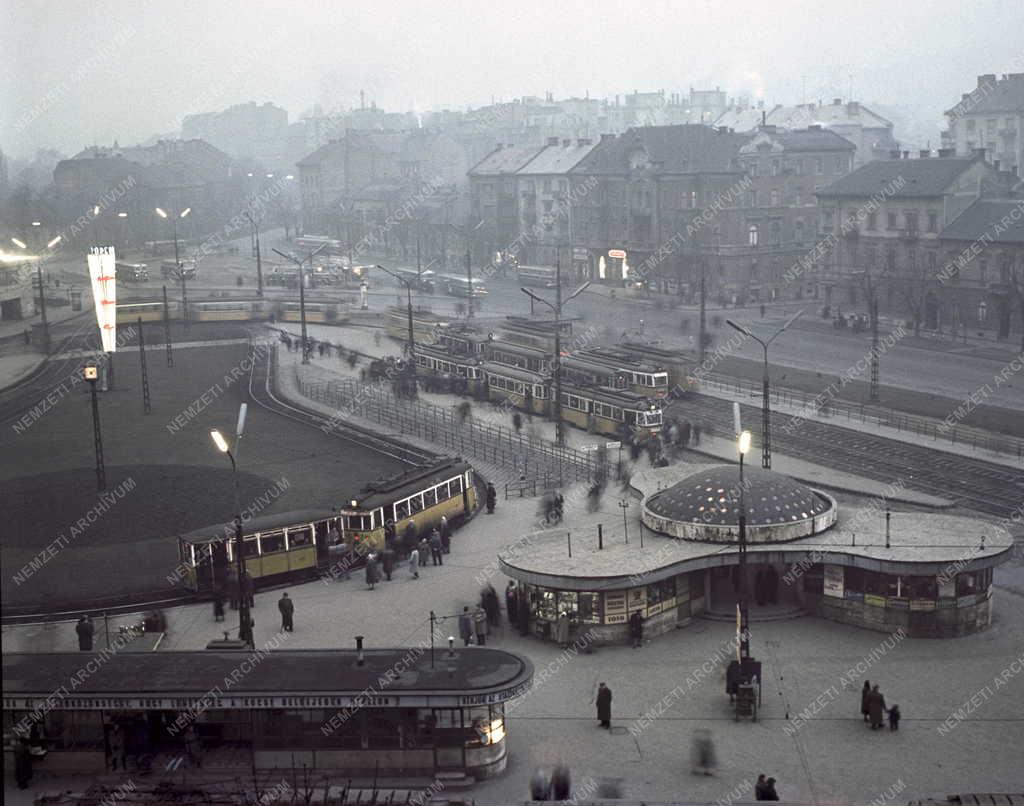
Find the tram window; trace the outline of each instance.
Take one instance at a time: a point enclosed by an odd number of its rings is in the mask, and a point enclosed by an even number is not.
[[[422,494],[418,494],[409,498],[410,513],[414,514],[422,511],[423,507]]]
[[[258,540],[254,535],[253,537],[246,537],[244,540],[244,549],[246,558],[255,557],[259,555]]]
[[[408,501],[401,501],[395,503],[394,507],[395,511],[395,520],[398,521],[408,518],[409,514],[409,510]]]
[[[434,722],[434,727],[439,730],[448,729],[460,729],[462,726],[462,713],[460,709],[434,709],[432,714]]]
[[[434,506],[438,503],[437,498],[436,488],[432,488],[423,492],[423,497],[424,507],[427,508]]]
[[[276,532],[274,533],[265,533],[260,536],[261,553],[266,554],[274,552],[283,551],[285,547],[284,532]]]
[[[298,529],[288,529],[288,544],[290,549],[311,545],[312,541],[311,529],[307,527]]]
[[[449,483],[450,496],[454,497],[461,494],[463,492],[462,479],[461,477],[453,479]]]
[[[372,711],[367,713],[367,736],[369,749],[400,749],[401,745],[399,740],[401,717],[401,713],[394,709],[390,709],[386,711]]]

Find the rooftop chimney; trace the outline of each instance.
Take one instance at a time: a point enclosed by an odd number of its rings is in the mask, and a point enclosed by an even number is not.
[[[365,662],[363,648],[363,644],[364,636],[360,635],[355,636],[357,652],[357,666],[363,666]]]

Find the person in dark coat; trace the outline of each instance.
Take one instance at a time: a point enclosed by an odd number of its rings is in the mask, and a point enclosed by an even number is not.
[[[410,552],[416,547],[418,542],[417,537],[417,527],[414,520],[410,519],[403,532],[403,546],[404,550]]]
[[[431,532],[429,540],[430,549],[433,565],[443,565],[442,550],[442,546],[440,533],[435,527]]]
[[[15,779],[19,789],[26,789],[33,776],[32,759],[27,738],[21,738],[14,744]]]
[[[439,530],[442,546],[442,550],[444,554],[450,553],[451,539],[451,528],[446,517],[442,515],[439,525]]]
[[[532,801],[536,802],[538,801],[542,802],[550,800],[550,782],[548,778],[542,770],[538,769],[534,773],[530,781],[530,796]]]
[[[894,705],[888,712],[890,731],[898,731],[901,714],[898,705]]]
[[[278,603],[278,607],[281,614],[282,622],[282,631],[293,632],[293,626],[294,603],[289,597],[288,593],[284,592]]]
[[[387,581],[391,581],[393,570],[394,572],[395,560],[395,551],[389,546],[382,551],[382,567],[384,575]]]
[[[468,606],[464,606],[462,614],[460,614],[458,621],[460,638],[464,641],[464,646],[469,646],[473,635],[473,621]]]
[[[111,760],[111,769],[115,771],[118,769],[118,762],[120,761],[122,770],[127,772],[125,737],[124,732],[119,724],[114,723],[109,734],[109,741]]]
[[[755,798],[757,801],[761,801],[765,800],[765,793],[767,786],[766,777],[763,773],[758,775],[755,787]]]
[[[872,730],[884,727],[884,718],[886,707],[884,697],[879,690],[879,686],[877,684],[873,686],[868,698],[868,702],[869,716]]]
[[[599,685],[596,697],[597,717],[602,728],[610,729],[612,693],[611,689],[606,686],[602,681]]]
[[[250,573],[246,571],[244,578],[243,590],[250,608],[254,607],[254,600],[255,586],[254,579]]]
[[[551,778],[551,796],[554,801],[566,801],[571,799],[571,776],[570,771],[567,765],[563,763],[558,763],[554,769]]]
[[[493,586],[488,582],[483,592],[483,605],[486,612],[489,624],[494,627],[500,626],[501,620],[501,609],[497,593]]]
[[[629,629],[633,648],[637,648],[642,645],[643,635],[643,624],[644,620],[639,609],[633,612],[629,618]]]
[[[368,554],[365,566],[365,580],[370,590],[373,590],[375,585],[378,580],[378,568],[376,554]]]
[[[869,681],[865,680],[861,693],[861,711],[864,723],[869,721],[869,698],[871,691],[871,686]]]
[[[497,497],[496,490],[493,484],[489,482],[486,489],[486,505],[488,514],[493,514],[495,509]]]
[[[224,603],[225,599],[223,589],[219,584],[214,588],[213,595],[213,611],[215,623],[224,621],[225,617]]]
[[[482,646],[486,645],[486,638],[488,630],[488,623],[486,611],[482,607],[478,605],[473,612],[473,621],[475,629],[476,642],[478,646]]]
[[[505,590],[506,608],[507,616],[510,624],[516,624],[518,620],[517,617],[517,607],[518,603],[517,594],[514,581],[510,580]]]
[[[76,626],[76,632],[78,637],[79,651],[93,651],[93,638],[95,629],[89,616],[82,616]]]
[[[428,558],[430,554],[430,545],[427,537],[423,537],[419,542],[418,546],[419,556],[419,563],[421,567],[425,567],[427,564]]]
[[[780,799],[775,787],[775,777],[769,777],[766,782],[763,800],[770,801],[778,801]]]

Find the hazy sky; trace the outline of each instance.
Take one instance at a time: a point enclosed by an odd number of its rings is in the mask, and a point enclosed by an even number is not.
[[[806,76],[807,101],[849,95],[850,80],[858,100],[910,105],[921,117],[941,121],[941,112],[974,87],[977,73],[1024,72],[1024,2],[1020,0],[862,0],[858,3],[732,0],[655,2],[516,0],[501,3],[380,0],[371,3],[304,0],[210,0],[156,3],[97,0],[0,0],[0,148],[22,157],[45,145],[70,153],[92,143],[131,143],[179,129],[184,114],[216,110],[237,102],[271,100],[288,109],[292,119],[318,102],[327,110],[359,104],[359,89],[388,109],[462,107],[529,94],[608,96],[639,90],[683,91],[718,86],[732,94],[747,93],[771,103],[794,103],[802,100],[802,77]]]

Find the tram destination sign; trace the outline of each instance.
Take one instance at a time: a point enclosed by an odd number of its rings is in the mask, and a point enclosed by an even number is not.
[[[459,702],[460,706],[472,706],[496,704],[512,699],[525,693],[530,687],[533,679],[529,679],[514,686],[495,692],[473,695],[464,695],[460,697]]]

